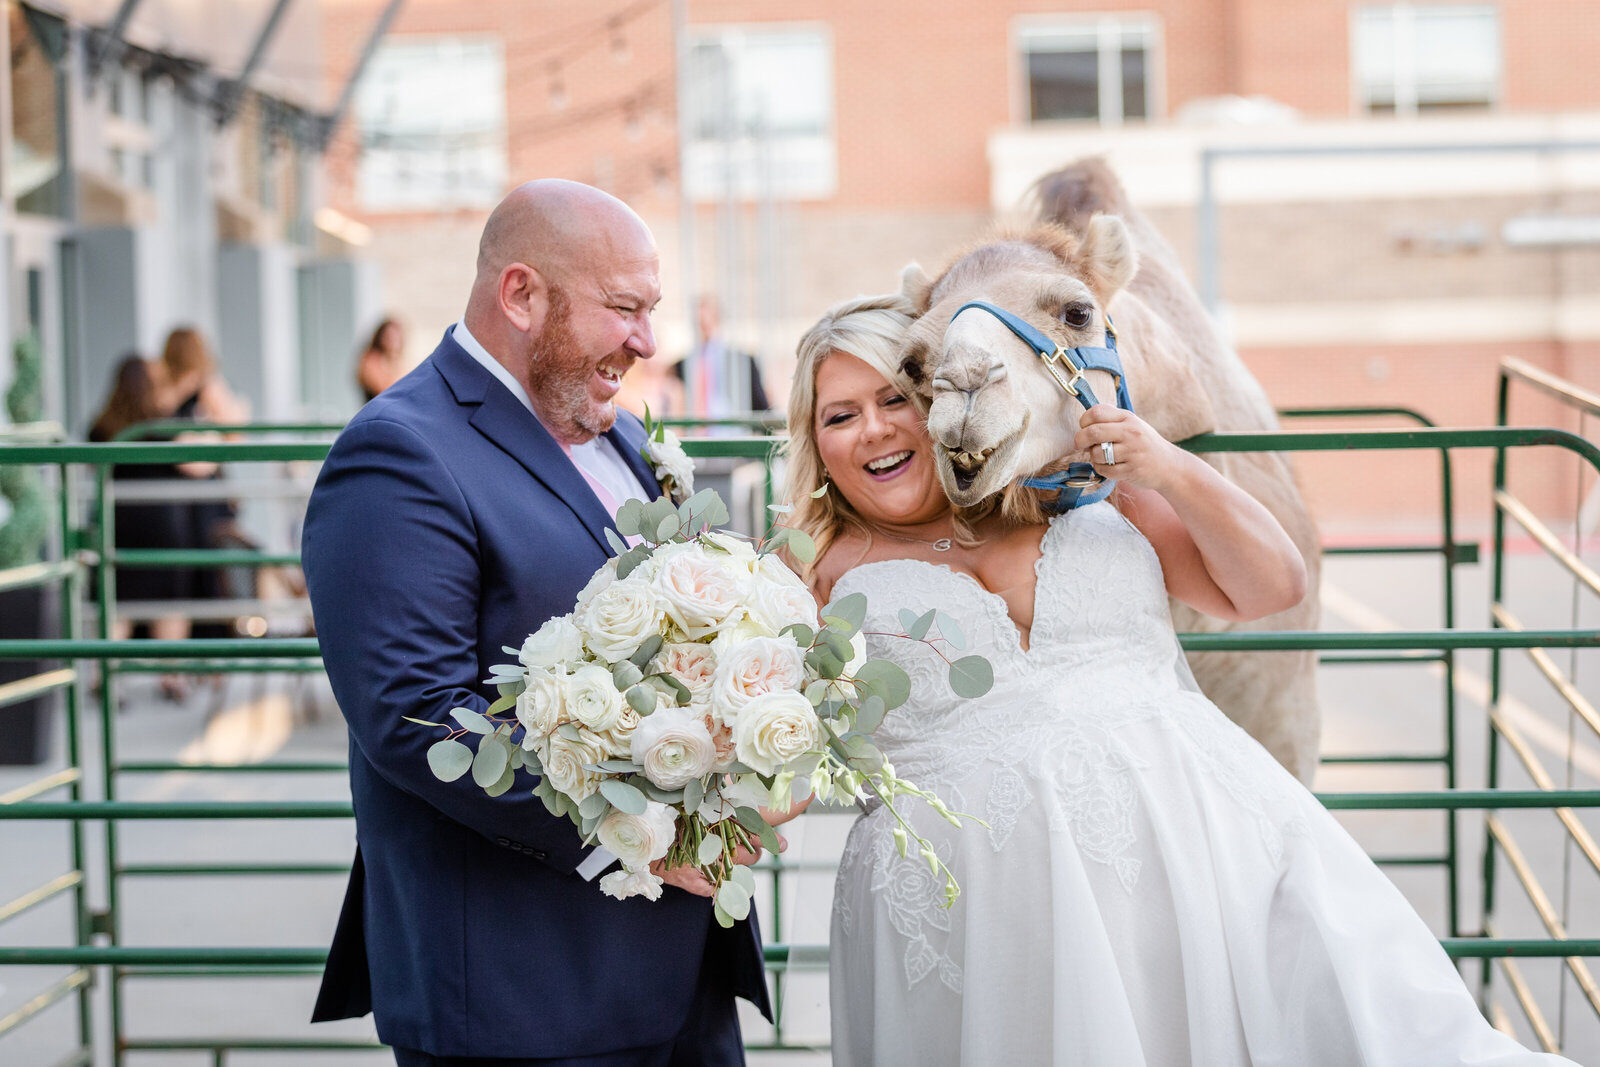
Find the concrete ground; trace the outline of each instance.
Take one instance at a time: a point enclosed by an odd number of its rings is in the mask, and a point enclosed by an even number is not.
[[[120,757],[215,762],[344,758],[343,725],[321,680],[298,688],[288,678],[234,678],[219,694],[201,690],[179,705],[159,699],[152,677],[125,678],[114,740]],[[339,875],[127,877],[118,903],[124,945],[325,946],[344,890]],[[306,1023],[316,986],[315,977],[135,978],[124,984],[123,1033],[133,1038],[215,1035],[317,1039],[372,1038],[369,1021],[313,1027]],[[1320,678],[1326,754],[1427,750],[1441,743],[1443,686],[1438,669],[1413,664],[1324,667]],[[341,819],[293,821],[128,823],[118,835],[121,863],[265,861],[344,864],[353,852],[352,826]],[[1328,630],[1412,629],[1438,626],[1441,595],[1437,564],[1419,557],[1382,560],[1330,558],[1323,588]],[[827,940],[831,872],[851,818],[847,814],[810,814],[791,826],[789,858],[818,866],[786,875],[780,916],[764,901],[763,924],[773,939],[820,946]],[[1556,782],[1590,789],[1600,783],[1600,742],[1561,709],[1520,653],[1505,657],[1509,711]],[[1600,877],[1563,839],[1554,816],[1541,811],[1505,815],[1572,936],[1600,937]],[[125,775],[118,789],[123,799],[344,799],[348,790],[341,774]],[[35,887],[71,867],[68,831],[59,823],[0,822],[0,903]],[[1518,965],[1548,1019],[1578,1062],[1600,1064],[1600,1023],[1560,961],[1529,959]],[[1600,626],[1600,608],[1584,603],[1575,611],[1571,583],[1531,554],[1509,561],[1509,602],[1529,627]],[[1480,787],[1485,779],[1487,653],[1462,653],[1457,681],[1460,788]],[[75,1047],[77,1014],[69,1002],[46,1009],[0,1041],[0,1065],[50,1067]],[[1354,813],[1340,817],[1372,854],[1441,850],[1444,820],[1438,813]],[[826,1045],[828,980],[824,969],[787,975],[783,990],[784,1038],[793,1044]],[[1436,769],[1326,767],[1316,785],[1326,791],[1432,788],[1444,784]],[[0,945],[63,945],[72,943],[69,908],[57,900],[0,926]],[[1462,853],[1459,895],[1463,930],[1477,931],[1481,898],[1482,816],[1458,816]],[[1393,867],[1387,870],[1437,933],[1446,933],[1446,881],[1437,869]],[[239,1052],[228,1054],[227,1064],[326,1067],[392,1063],[382,1052]],[[66,973],[64,968],[0,968],[0,1020]],[[1539,921],[1502,862],[1496,920],[1505,935],[1543,936]],[[1486,627],[1488,565],[1460,570],[1458,626]],[[1600,665],[1589,652],[1554,657],[1592,700],[1600,689]],[[96,907],[103,907],[104,829],[88,825],[89,881]],[[1497,969],[1493,1010],[1527,1042],[1532,1035]],[[208,1052],[130,1053],[129,1065],[216,1063]],[[94,993],[100,1064],[109,1064],[109,1016],[104,980]],[[752,1064],[814,1065],[828,1062],[825,1051],[752,1054]],[[41,775],[42,768],[0,767],[0,795]],[[752,1044],[771,1040],[770,1027],[751,1017],[745,1031]],[[1520,770],[1506,769],[1501,784],[1518,788],[1529,781]],[[85,731],[91,765],[101,748],[97,730]],[[1596,812],[1579,811],[1578,819],[1598,831]],[[1462,968],[1475,984],[1478,966]]]

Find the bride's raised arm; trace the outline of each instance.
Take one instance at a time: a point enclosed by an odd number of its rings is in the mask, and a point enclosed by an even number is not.
[[[1084,413],[1074,447],[1088,451],[1099,474],[1118,479],[1119,487],[1112,500],[1151,543],[1160,559],[1169,593],[1198,610],[1223,620],[1247,621],[1288,609],[1305,597],[1307,578],[1304,561],[1285,531],[1265,507],[1196,456],[1172,444],[1133,413],[1103,403]]]

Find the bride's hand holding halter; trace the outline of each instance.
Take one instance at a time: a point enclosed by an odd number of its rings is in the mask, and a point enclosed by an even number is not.
[[[1167,441],[1136,414],[1110,404],[1100,403],[1084,411],[1080,419],[1080,427],[1074,439],[1074,450],[1085,454],[1097,473],[1122,485],[1162,492],[1188,473],[1192,475],[1192,464],[1202,461]]]

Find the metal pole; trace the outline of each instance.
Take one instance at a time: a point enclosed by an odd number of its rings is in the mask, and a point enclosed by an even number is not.
[[[687,0],[672,0],[671,12],[676,70],[676,119],[678,143],[678,170],[680,278],[684,322],[691,350],[694,342],[696,315],[695,299],[696,285],[695,207],[689,186],[689,161],[692,132],[688,101],[690,92],[689,45],[687,27]],[[685,369],[685,380],[691,396],[695,396],[700,368],[691,359]]]
[[[399,12],[404,0],[389,0],[388,4],[380,14],[364,45],[358,60],[346,79],[339,96],[329,112],[321,118],[318,145],[319,151],[325,150],[334,130],[342,119],[353,97],[354,92],[381,40],[386,34],[390,25]]]
[[[259,67],[289,5],[292,0],[277,0],[264,25],[257,36],[251,52],[243,68],[237,78],[223,84],[216,104],[217,112],[216,120],[219,127],[227,125],[235,115],[250,81]]]
[[[123,0],[110,26],[104,31],[90,52],[86,88],[92,93],[101,71],[105,66],[119,58],[123,50],[124,37],[128,23],[142,0]]]

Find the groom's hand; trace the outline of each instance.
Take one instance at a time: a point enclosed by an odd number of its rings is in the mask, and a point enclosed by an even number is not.
[[[668,885],[672,885],[698,896],[710,897],[715,894],[715,885],[697,868],[687,865],[666,867],[663,861],[659,860],[651,863],[650,870]],[[752,865],[760,859],[762,851],[758,845],[753,849],[741,847],[734,852],[734,863],[742,865]],[[779,852],[786,850],[787,840],[779,835]]]

